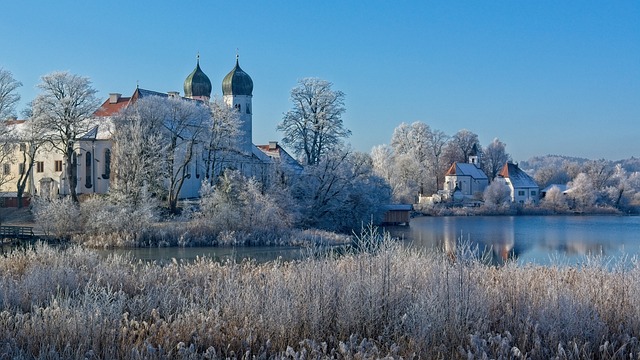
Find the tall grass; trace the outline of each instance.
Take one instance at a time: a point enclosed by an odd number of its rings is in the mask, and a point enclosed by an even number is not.
[[[251,261],[218,263],[209,259],[160,265],[133,261],[121,256],[100,257],[93,252],[76,246],[63,250],[40,244],[27,251],[15,251],[0,260],[0,358],[253,358],[374,358],[379,357],[462,358],[640,358],[640,268],[636,262],[631,267],[612,267],[596,259],[580,267],[506,265],[502,267],[488,266],[464,249],[453,257],[440,254],[425,254],[399,247],[383,237],[365,231],[359,238],[361,247],[345,254],[287,262],[275,261],[259,265]]]

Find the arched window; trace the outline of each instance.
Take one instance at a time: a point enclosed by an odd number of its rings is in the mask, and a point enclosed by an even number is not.
[[[104,167],[102,177],[104,179],[108,179],[110,178],[111,166],[111,151],[110,149],[106,149],[104,153]]]
[[[91,152],[86,152],[85,165],[85,179],[86,179],[85,183],[85,187],[87,188],[91,188],[92,186],[92,157]]]

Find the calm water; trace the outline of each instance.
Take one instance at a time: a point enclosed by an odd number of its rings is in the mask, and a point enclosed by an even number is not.
[[[599,255],[616,259],[625,256],[640,256],[640,217],[594,216],[557,216],[479,217],[420,217],[412,219],[410,226],[388,228],[392,235],[400,237],[405,245],[429,251],[454,251],[461,242],[468,242],[488,251],[491,255],[494,263],[502,263],[507,257],[514,258],[520,263],[551,264],[549,263],[576,264],[584,261],[586,255]],[[296,247],[201,247],[199,248],[149,248],[106,250],[103,254],[114,253],[127,253],[137,259],[164,262],[174,259],[192,260],[199,256],[204,256],[219,260],[230,259],[240,261],[245,258],[252,258],[259,262],[264,262],[280,258],[284,260],[301,259],[310,252]]]
[[[403,237],[406,244],[415,248],[452,251],[463,241],[490,251],[494,261],[498,263],[509,257],[514,258],[520,263],[548,264],[552,262],[558,263],[576,264],[584,261],[586,255],[601,255],[608,258],[618,259],[624,256],[630,257],[640,255],[640,217],[596,216],[524,216],[510,217],[506,216],[480,217],[421,217],[412,219],[409,227],[402,228],[398,227],[388,229],[392,234]]]

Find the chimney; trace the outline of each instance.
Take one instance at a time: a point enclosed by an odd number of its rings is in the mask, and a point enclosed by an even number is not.
[[[166,93],[169,95],[167,96],[172,97],[180,97],[179,92],[175,91],[170,91]]]
[[[110,104],[114,104],[118,102],[122,95],[118,93],[110,93],[109,96],[109,102]]]
[[[270,141],[268,147],[269,150],[276,150],[278,145],[278,142],[276,141]]]

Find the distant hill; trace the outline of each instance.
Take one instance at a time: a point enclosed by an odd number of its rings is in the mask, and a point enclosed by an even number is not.
[[[579,165],[581,165],[591,160],[590,159],[575,157],[560,155],[546,155],[542,156],[535,156],[525,161],[520,162],[518,166],[529,173],[534,173],[541,168],[550,167],[561,167],[568,163],[573,163]]]
[[[535,156],[525,161],[519,162],[519,167],[527,172],[527,173],[532,174],[541,168],[554,167],[560,168],[565,166],[568,164],[574,164],[580,166],[590,161],[593,161],[593,159],[575,157],[559,155],[546,155],[542,156]],[[626,171],[631,173],[640,171],[640,158],[631,157],[630,159],[616,160],[618,161],[604,160],[612,166],[620,164]]]

